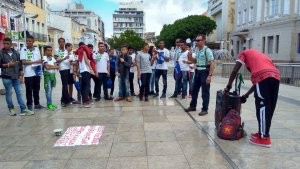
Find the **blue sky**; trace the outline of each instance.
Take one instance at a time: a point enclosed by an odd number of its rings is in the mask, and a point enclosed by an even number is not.
[[[198,15],[204,13],[207,9],[207,0],[148,0],[144,0],[144,5],[146,32],[156,32],[157,36],[164,24],[171,24],[176,20],[185,17],[189,15]],[[85,7],[85,8],[93,11],[99,15],[104,22],[105,26],[105,36],[109,37],[113,34],[113,29],[112,16],[115,10],[119,8],[118,3],[122,1],[135,1],[133,0],[46,0],[52,9],[58,10],[61,9],[67,9],[68,3],[77,2],[81,2]]]

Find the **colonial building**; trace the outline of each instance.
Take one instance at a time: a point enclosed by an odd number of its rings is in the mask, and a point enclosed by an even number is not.
[[[114,12],[113,17],[113,35],[118,37],[122,33],[127,30],[132,30],[139,34],[141,36],[140,37],[144,38],[145,27],[143,7],[143,1],[134,1],[130,2],[121,2],[120,5],[119,9]]]
[[[216,21],[217,27],[215,31],[210,35],[208,36],[207,41],[208,43],[212,43],[216,44],[212,46],[217,46],[222,49],[224,48],[225,49],[230,50],[230,34],[233,30],[234,24],[234,4],[235,0],[225,0],[227,1],[221,0],[209,0],[208,3],[208,8],[207,15]]]
[[[83,36],[81,37],[84,42],[88,43],[97,44],[97,42],[106,40],[105,39],[105,34],[104,23],[99,16],[92,11],[84,9],[84,8],[83,4],[79,3],[74,3],[70,4],[68,9],[61,11],[53,11],[53,13],[66,17],[72,18],[79,22],[81,24],[86,26],[86,28]]]
[[[300,62],[300,0],[236,0],[235,7],[235,22],[234,31],[231,35],[231,42],[233,45],[233,49],[232,53],[236,56],[242,51],[246,49],[253,48],[258,50],[266,54],[276,61],[287,62]]]
[[[154,44],[156,41],[156,39],[155,32],[145,32],[144,37],[145,41],[151,46],[154,46]]]

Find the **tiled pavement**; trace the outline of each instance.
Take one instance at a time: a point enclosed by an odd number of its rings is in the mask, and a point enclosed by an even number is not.
[[[280,97],[271,132],[273,139],[273,147],[269,149],[252,146],[247,143],[247,138],[235,142],[220,140],[214,136],[214,118],[215,94],[218,89],[224,88],[227,80],[215,76],[212,86],[212,95],[209,115],[204,117],[198,117],[196,113],[192,113],[193,116],[221,148],[230,159],[229,163],[213,142],[209,140],[207,135],[199,129],[193,120],[183,111],[181,106],[175,100],[167,99],[152,99],[147,103],[138,101],[136,97],[133,103],[101,101],[96,103],[88,110],[75,105],[52,112],[46,110],[36,111],[36,115],[29,117],[11,117],[7,115],[7,110],[4,96],[0,96],[0,169],[61,169],[89,169],[174,169],[183,169],[230,168],[234,166],[241,168],[299,168],[300,154],[300,125],[298,121],[300,117],[300,93],[299,88],[281,85]],[[54,128],[61,128],[66,129],[71,126],[78,126],[81,125],[102,125],[106,127],[98,146],[52,147],[58,138],[51,133]],[[243,107],[242,117],[245,122],[247,131],[255,131],[257,125],[254,108],[254,99],[251,98]],[[174,88],[174,81],[169,77],[168,95],[171,95]],[[56,87],[53,100],[59,103],[60,87]],[[188,105],[189,100],[178,100],[181,104]],[[41,96],[42,103],[45,103],[45,97],[42,89]],[[245,88],[249,87],[250,82],[246,82]]]

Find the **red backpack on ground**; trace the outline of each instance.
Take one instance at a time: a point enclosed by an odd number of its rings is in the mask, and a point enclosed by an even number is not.
[[[221,121],[218,127],[217,132],[218,137],[222,139],[229,140],[238,140],[244,136],[244,132],[243,127],[244,127],[244,123],[241,123],[241,120],[240,113],[235,110],[236,109],[231,109]]]

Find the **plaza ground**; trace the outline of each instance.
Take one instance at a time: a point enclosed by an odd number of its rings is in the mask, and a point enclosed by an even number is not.
[[[76,105],[65,108],[59,106],[60,94],[60,81],[54,91],[54,101],[59,107],[55,112],[44,110],[36,111],[36,115],[28,117],[9,117],[4,96],[0,96],[0,168],[7,169],[115,169],[206,169],[246,168],[283,169],[300,168],[300,92],[299,88],[285,85],[280,86],[279,98],[271,129],[272,143],[272,148],[263,148],[248,144],[249,135],[238,141],[227,141],[218,139],[214,132],[214,115],[216,91],[225,88],[228,79],[214,76],[211,88],[211,97],[208,116],[199,117],[197,112],[191,112],[192,119],[188,114],[184,112],[181,105],[188,106],[190,100],[157,99],[150,98],[150,102],[141,102],[135,97],[133,103],[105,101],[95,102],[89,110]],[[72,126],[84,126],[87,125],[102,125],[106,127],[99,144],[95,146],[53,147],[58,138],[51,132],[56,128],[66,129]],[[253,94],[242,107],[242,119],[245,123],[245,128],[248,134],[257,131],[257,123],[255,113]],[[174,79],[169,76],[168,85],[168,96],[172,95],[174,88]],[[247,80],[242,89],[243,94],[252,84]],[[40,95],[42,105],[46,103],[43,87]],[[201,99],[198,101],[198,112],[201,108]],[[13,99],[18,112],[19,111],[16,99]],[[136,94],[138,89],[136,84]]]

